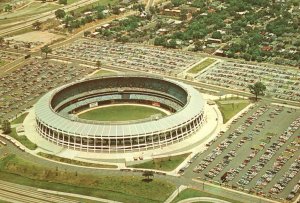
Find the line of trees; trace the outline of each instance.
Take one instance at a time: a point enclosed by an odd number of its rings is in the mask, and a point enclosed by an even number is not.
[[[1,128],[4,134],[9,134],[11,131],[11,125],[9,121],[8,120],[4,120],[1,124]]]
[[[11,12],[13,7],[11,6],[13,5],[7,4],[6,4],[4,8],[4,11],[7,12]]]

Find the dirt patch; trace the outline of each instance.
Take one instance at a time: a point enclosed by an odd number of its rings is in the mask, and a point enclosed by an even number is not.
[[[34,32],[30,32],[15,36],[6,39],[9,40],[20,41],[30,43],[50,43],[53,41],[55,41],[64,37],[61,35],[59,35],[47,32],[48,31],[32,31]]]

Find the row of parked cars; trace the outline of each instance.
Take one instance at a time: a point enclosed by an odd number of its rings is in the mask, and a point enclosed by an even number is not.
[[[250,116],[244,121],[242,125],[241,125],[235,130],[225,139],[210,153],[200,162],[198,166],[195,167],[193,171],[197,173],[201,172],[211,163],[220,155],[224,152],[223,151],[227,149],[229,145],[235,141],[238,137],[242,135],[247,128],[256,120],[269,109],[267,106],[263,106],[258,109]],[[211,174],[206,175],[211,178],[215,177],[217,173],[211,171]],[[216,172],[218,172],[218,169],[216,169]],[[244,138],[247,139],[249,138]]]

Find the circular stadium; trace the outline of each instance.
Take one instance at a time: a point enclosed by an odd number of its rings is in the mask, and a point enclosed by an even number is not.
[[[35,111],[36,127],[40,136],[57,145],[65,148],[82,151],[103,153],[144,151],[167,146],[180,142],[184,140],[196,132],[204,124],[206,120],[204,112],[205,101],[200,93],[192,87],[183,83],[163,78],[143,76],[119,76],[103,77],[88,79],[68,84],[50,91],[39,100],[35,106]],[[93,114],[105,117],[101,119],[90,119],[81,115],[97,110],[123,105],[128,106],[138,106],[143,108],[137,108],[136,112],[130,108],[125,115],[128,120],[122,118],[124,113],[119,109],[117,110],[116,119],[106,120],[110,114],[110,109],[106,109],[106,113],[102,111]],[[141,112],[145,113],[144,117],[131,117],[137,112]],[[154,111],[147,114],[147,108],[155,109]]]

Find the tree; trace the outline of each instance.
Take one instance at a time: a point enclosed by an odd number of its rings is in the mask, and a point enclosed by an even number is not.
[[[143,4],[134,4],[132,8],[132,9],[137,10],[140,12],[143,12],[145,9],[145,5]]]
[[[185,3],[185,1],[183,0],[171,0],[172,4],[176,7],[177,7]]]
[[[255,95],[256,102],[258,100],[258,96],[263,95],[264,95],[264,91],[266,90],[266,86],[261,82],[257,82],[253,85],[249,85],[248,87],[251,93]]]
[[[177,44],[175,39],[172,39],[166,44],[168,48],[176,48]]]
[[[73,29],[75,28],[79,28],[81,24],[82,23],[78,20],[74,20],[72,21],[71,21],[69,26]]]
[[[67,5],[67,0],[59,0],[58,3],[61,4]]]
[[[84,37],[86,37],[90,35],[91,33],[91,31],[84,31]]]
[[[41,26],[40,28],[41,25],[41,22],[37,21],[36,20],[33,24],[32,23],[33,29],[38,30],[40,30]]]
[[[218,39],[222,39],[222,34],[218,31],[216,31],[212,33],[212,38]]]
[[[11,126],[9,121],[8,120],[4,120],[2,123],[2,130],[4,134],[9,134],[11,131]]]
[[[142,176],[146,177],[147,179],[148,182],[150,179],[150,177],[154,177],[154,172],[152,171],[147,171],[147,170],[143,172]]]
[[[98,19],[104,19],[105,17],[105,16],[102,11],[100,13],[98,10],[96,17]]]
[[[195,48],[194,46],[194,51],[203,51],[203,47],[204,45],[203,41],[199,40],[194,43]]]
[[[64,18],[66,14],[64,10],[60,9],[59,9],[55,11],[55,14],[56,18],[60,19]]]
[[[166,38],[164,37],[156,37],[154,41],[154,45],[157,46],[165,46],[167,42],[166,43]]]
[[[74,17],[70,15],[66,15],[64,18],[65,27],[69,27],[70,22],[74,20]]]
[[[157,6],[153,7],[153,6],[149,8],[149,10],[152,15],[156,15],[159,11],[158,7]]]
[[[112,13],[116,15],[119,15],[120,13],[119,7],[118,6],[114,6],[112,9]]]
[[[96,65],[98,69],[99,69],[101,65],[101,61],[96,61]]]
[[[85,19],[86,23],[89,23],[93,21],[93,17],[91,16],[86,16]]]
[[[6,4],[4,8],[5,13],[6,12],[8,12],[12,11],[12,5],[8,4]]]
[[[46,59],[47,57],[47,55],[52,52],[52,49],[47,45],[46,45],[42,47],[41,50],[42,53],[45,53],[46,58],[45,56]]]
[[[186,9],[182,9],[180,15],[180,20],[182,20],[183,21],[187,19],[187,17],[188,11]]]
[[[3,45],[5,41],[3,37],[0,37],[0,46],[2,46]]]

